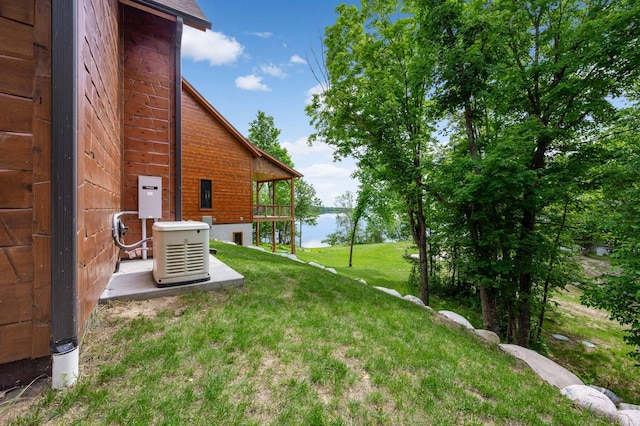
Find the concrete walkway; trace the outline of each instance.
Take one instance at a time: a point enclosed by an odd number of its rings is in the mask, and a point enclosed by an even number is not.
[[[162,288],[156,287],[152,276],[153,260],[130,260],[122,261],[118,272],[114,273],[100,298],[99,302],[104,303],[110,300],[144,300],[154,298],[177,295],[193,291],[208,291],[244,286],[244,277],[214,257],[210,255],[209,268],[211,279],[208,281]]]

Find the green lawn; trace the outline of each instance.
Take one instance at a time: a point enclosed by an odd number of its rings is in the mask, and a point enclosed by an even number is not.
[[[623,328],[616,322],[609,320],[606,312],[585,307],[579,301],[581,292],[577,287],[570,286],[565,290],[555,293],[553,301],[558,306],[548,311],[545,328],[546,347],[541,349],[545,355],[569,369],[586,383],[604,387],[612,391],[629,403],[640,404],[640,368],[635,367],[633,359],[625,355],[633,349],[623,341]],[[348,276],[364,278],[371,285],[394,288],[404,295],[412,292],[407,287],[407,279],[411,266],[401,258],[406,249],[410,253],[416,252],[409,243],[390,243],[388,244],[356,245],[354,249],[354,260],[352,268],[348,268],[349,249],[346,245],[316,249],[306,249],[298,252],[298,257],[306,261],[313,261],[335,269]],[[464,316],[477,328],[482,328],[482,316],[479,310],[431,295],[431,306],[438,310],[452,310]],[[604,258],[589,258],[581,257],[580,262],[585,266],[587,275],[592,277],[604,272],[608,267],[608,260]],[[571,338],[569,342],[555,340],[550,336],[557,333]],[[590,349],[577,342],[584,340],[597,344],[596,349]]]
[[[75,387],[65,392],[46,392],[27,414],[9,423],[14,425],[67,424],[175,425],[192,424],[215,425],[397,425],[501,424],[520,425],[545,424],[580,425],[606,423],[576,408],[557,391],[495,346],[486,344],[467,331],[443,325],[432,313],[411,303],[393,297],[350,279],[343,264],[330,264],[328,258],[314,259],[345,273],[338,275],[282,257],[232,245],[217,244],[219,258],[246,277],[246,287],[220,292],[198,293],[156,302],[116,303],[98,308],[81,349],[81,378]],[[373,284],[389,286],[401,277],[402,261],[387,267],[382,259],[403,254],[404,248],[378,248],[378,261],[356,274]],[[356,258],[356,266],[366,261]]]

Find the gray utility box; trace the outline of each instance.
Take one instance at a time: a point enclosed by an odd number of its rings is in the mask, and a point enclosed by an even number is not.
[[[138,176],[138,209],[139,219],[156,219],[162,217],[162,177],[146,176]]]
[[[173,222],[154,222],[153,227],[153,277],[158,287],[173,286],[210,280],[209,265],[209,226],[203,222],[191,221],[175,221]]]

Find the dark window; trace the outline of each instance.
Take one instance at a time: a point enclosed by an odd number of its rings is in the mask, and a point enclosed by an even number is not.
[[[212,209],[212,181],[210,180],[202,179],[200,182],[200,209]]]

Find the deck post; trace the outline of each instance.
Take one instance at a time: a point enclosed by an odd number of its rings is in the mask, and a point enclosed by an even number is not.
[[[295,239],[295,193],[294,180],[293,176],[290,180],[291,197],[290,201],[291,227],[291,254],[296,254]]]
[[[275,216],[276,212],[275,213],[276,199],[276,189],[277,183],[276,181],[272,181],[271,186],[271,203],[272,209],[275,211],[272,211],[271,215]],[[272,220],[272,252],[275,253],[276,251],[276,222]]]

